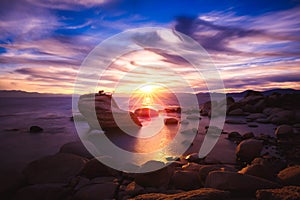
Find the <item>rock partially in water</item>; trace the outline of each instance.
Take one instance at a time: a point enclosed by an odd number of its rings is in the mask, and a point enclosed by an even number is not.
[[[174,118],[168,118],[164,119],[164,123],[165,125],[169,125],[176,124],[174,125],[178,124],[178,119]]]
[[[151,108],[146,107],[144,108],[139,108],[134,111],[134,114],[139,117],[147,117],[145,118],[157,117],[159,115],[158,111],[155,110]]]
[[[186,192],[182,192],[174,194],[166,194],[158,193],[142,194],[131,199],[134,200],[153,200],[157,199],[162,200],[177,200],[181,199],[188,200],[225,200],[229,198],[230,194],[230,193],[225,191],[209,188],[200,188],[202,189],[188,191]]]
[[[300,187],[298,186],[288,186],[278,189],[264,189],[256,191],[256,199],[259,200],[296,200],[300,199]]]
[[[214,172],[210,172],[206,179],[205,187],[207,187],[224,190],[243,192],[248,192],[255,191],[259,189],[279,188],[278,184],[265,179],[249,175],[232,172],[230,172],[212,171]]]
[[[200,180],[202,184],[205,184],[206,179],[209,173],[213,171],[226,171],[235,172],[237,171],[234,167],[225,165],[203,165],[203,166],[199,168],[198,175]]]
[[[263,148],[263,144],[261,141],[253,139],[246,139],[248,140],[244,140],[237,146],[236,150],[236,154],[237,158],[241,160],[242,161],[250,162],[251,161],[256,157],[260,156],[261,151]]]
[[[30,133],[39,133],[43,132],[43,128],[42,128],[38,126],[31,126],[29,130]]]
[[[36,184],[38,185],[33,185],[25,187],[19,190],[16,194],[13,199],[16,200],[24,200],[28,199],[33,200],[42,200],[40,199],[47,200],[62,200],[67,199],[71,192],[71,190],[61,184]]]
[[[292,166],[284,169],[278,173],[278,178],[286,185],[293,185],[300,186],[300,165],[295,165],[297,166]]]
[[[30,184],[34,184],[57,183],[67,183],[82,170],[87,160],[84,158],[76,155],[63,153],[59,153],[54,155],[44,157],[38,160],[34,161],[27,165],[23,171],[24,177],[25,175],[26,181]]]

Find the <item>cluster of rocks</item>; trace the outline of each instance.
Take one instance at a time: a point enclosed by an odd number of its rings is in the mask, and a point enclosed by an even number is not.
[[[288,166],[279,160],[267,157],[262,157],[259,155],[262,145],[259,141],[252,138],[243,140],[237,147],[237,156],[247,160],[250,164],[246,166],[222,164],[208,164],[202,159],[197,158],[194,154],[180,158],[168,165],[159,161],[148,161],[137,169],[147,169],[151,166],[156,165],[160,165],[164,168],[153,172],[132,174],[122,172],[109,168],[100,162],[87,151],[80,141],[70,143],[63,145],[58,153],[53,155],[47,156],[32,162],[26,166],[21,175],[15,172],[5,172],[1,185],[0,198],[17,200],[22,199],[52,199],[88,200],[99,199],[231,199],[237,197],[247,197],[256,195],[257,199],[284,199],[286,194],[299,198],[300,194],[300,165]],[[9,176],[9,180],[4,178]]]

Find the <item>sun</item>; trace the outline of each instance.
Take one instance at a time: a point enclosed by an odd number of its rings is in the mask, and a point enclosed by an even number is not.
[[[144,85],[146,86],[141,86],[143,87],[139,88],[140,92],[144,93],[145,94],[152,94],[150,93],[154,92],[155,88],[153,85]]]

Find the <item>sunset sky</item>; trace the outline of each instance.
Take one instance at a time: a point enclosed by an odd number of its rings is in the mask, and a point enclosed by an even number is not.
[[[274,1],[264,0],[213,0],[209,1],[195,0],[146,0],[142,1],[134,0],[121,1],[114,0],[0,0],[0,90],[19,90],[52,93],[73,93],[73,84],[81,64],[90,51],[104,40],[116,34],[131,28],[154,27],[162,27],[172,29],[187,35],[200,43],[210,55],[222,78],[227,92],[243,91],[247,89],[262,90],[277,88],[289,88],[300,89],[300,0],[278,0]],[[111,86],[115,84],[120,75],[117,69],[126,62],[128,66],[143,65],[156,62],[172,69],[175,64],[177,69],[184,71],[187,63],[180,62],[176,56],[168,55],[154,51],[143,51],[129,54],[130,59],[121,59],[112,65],[105,80],[105,90],[112,90]],[[203,81],[193,79],[192,75],[186,75],[186,79],[191,80],[193,88],[198,92],[204,91]],[[171,76],[169,81],[173,81]]]

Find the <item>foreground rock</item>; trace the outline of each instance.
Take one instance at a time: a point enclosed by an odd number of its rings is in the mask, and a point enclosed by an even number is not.
[[[267,179],[269,180],[274,178],[274,173],[273,175],[272,170],[269,170],[265,165],[259,164],[254,164],[245,167],[239,171],[239,173],[244,174],[250,175],[262,178]]]
[[[276,137],[279,138],[286,138],[292,135],[293,133],[293,127],[289,125],[281,125],[277,127],[275,133]]]
[[[131,199],[138,200],[176,200],[180,199],[189,200],[224,200],[229,198],[230,193],[225,191],[218,190],[209,188],[201,188],[201,189],[184,192],[179,193],[175,194],[167,194],[153,193],[140,195]]]
[[[166,168],[165,165],[165,164],[161,162],[157,161],[149,161],[147,162],[141,166],[141,170],[143,171],[147,171],[153,169],[153,166],[157,166],[162,168],[156,171],[146,173],[142,173],[136,174],[135,178],[135,182],[139,185],[143,186],[144,187],[166,187],[169,183],[172,173],[167,166]]]
[[[204,165],[200,167],[198,173],[199,178],[201,183],[204,185],[207,177],[210,172],[215,171],[227,171],[234,172],[238,171],[233,167],[224,165]]]
[[[63,200],[67,198],[70,193],[70,189],[67,188],[60,184],[40,184],[38,185],[33,185],[25,187],[19,190],[16,194],[13,199],[16,200],[28,200],[26,199],[35,200],[42,200],[40,199],[47,200]]]
[[[257,200],[296,200],[300,199],[300,187],[298,186],[288,186],[278,189],[267,189],[259,190],[256,192],[256,196]]]
[[[283,170],[279,172],[278,177],[285,185],[295,185],[300,186],[300,165],[296,165],[298,166],[294,166],[286,168]]]
[[[278,188],[279,186],[278,184],[258,177],[232,172],[228,172],[214,171],[210,173],[206,179],[205,187],[213,188],[223,190],[225,190],[243,192],[252,192],[258,190],[256,189],[273,188]]]
[[[18,171],[12,170],[1,170],[0,173],[0,199],[9,199],[14,193],[15,195],[16,190],[23,185],[24,179],[23,181],[23,177]]]
[[[73,200],[90,200],[109,199],[114,199],[114,196],[117,188],[117,184],[112,182],[105,182],[107,183],[93,184],[87,185],[83,187],[78,191],[75,193],[72,199]]]
[[[237,158],[241,160],[242,161],[249,162],[251,161],[256,157],[260,156],[261,151],[263,147],[263,143],[261,141],[253,139],[248,139],[243,141],[237,146],[236,150],[236,154]]]
[[[180,171],[175,171],[172,177],[171,181],[174,186],[176,189],[187,190],[191,190],[195,189],[200,188],[201,185],[198,177],[198,173],[195,171],[186,171],[182,170]]]
[[[32,162],[28,165],[26,167],[23,171],[24,177],[25,175],[26,181],[30,184],[56,183],[66,183],[71,180],[71,178],[79,174],[79,173],[83,168],[87,160],[79,156],[71,154],[59,153],[54,155],[44,157],[38,160]]]
[[[164,124],[167,125],[176,124],[174,125],[178,124],[178,119],[174,118],[167,118],[165,119],[164,120]]]
[[[69,153],[73,154],[90,159],[94,157],[88,152],[88,151],[82,143],[81,141],[76,141],[74,142],[70,142],[65,144],[61,147],[59,152],[64,153]]]

